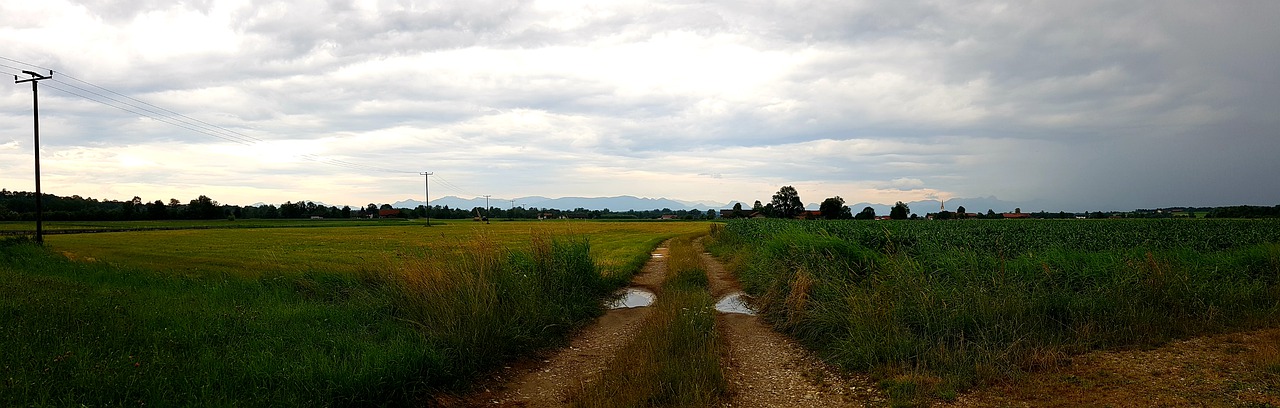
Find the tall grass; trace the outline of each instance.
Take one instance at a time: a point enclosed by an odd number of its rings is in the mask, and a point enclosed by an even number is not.
[[[617,354],[607,370],[570,398],[570,405],[578,407],[703,407],[716,405],[725,395],[728,386],[721,370],[721,343],[715,329],[714,302],[707,290],[707,275],[691,242],[691,236],[683,236],[672,240],[668,254],[668,273],[651,316],[646,320],[635,337]]]
[[[1070,355],[1091,350],[1154,346],[1175,338],[1276,324],[1280,319],[1280,244],[1253,244],[1220,251],[1175,246],[1157,250],[1141,246],[1091,251],[1049,248],[1013,255],[955,246],[917,238],[908,250],[889,244],[874,249],[824,232],[782,228],[766,237],[745,239],[727,228],[717,234],[713,251],[728,257],[749,292],[756,296],[767,319],[834,363],[880,376],[884,388],[908,403],[925,396],[953,397],[958,390],[1065,363]]]
[[[393,316],[418,328],[433,346],[447,353],[456,363],[441,374],[445,380],[467,379],[499,362],[518,354],[562,340],[566,333],[599,314],[602,310],[600,301],[612,288],[605,283],[589,255],[590,246],[586,238],[556,238],[543,234],[534,234],[528,251],[510,251],[495,247],[491,241],[480,239],[462,243],[461,255],[444,258],[423,258],[406,266],[391,276],[394,311]]]
[[[74,262],[26,240],[0,241],[0,346],[0,406],[143,405],[354,406],[417,404],[435,390],[456,386],[506,358],[561,339],[566,330],[600,312],[599,298],[609,290],[601,285],[585,238],[535,238],[527,250],[497,250],[483,242],[467,249],[459,262],[426,256],[403,267],[372,265],[364,273],[269,273],[256,278],[218,274],[178,274],[119,267],[97,262]]]

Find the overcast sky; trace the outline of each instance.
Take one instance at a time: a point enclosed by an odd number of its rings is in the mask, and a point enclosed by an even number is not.
[[[0,1],[0,73],[38,66],[55,70],[54,80],[40,82],[42,183],[45,193],[112,199],[189,200],[201,194],[229,204],[314,200],[341,205],[423,198],[423,171],[433,171],[431,196],[636,196],[718,201],[766,201],[782,185],[794,185],[806,203],[837,195],[851,203],[987,196],[1059,210],[1120,209],[1191,205],[1280,204],[1280,1],[1012,1],[1008,2],[812,1],[278,1]],[[30,85],[0,86],[0,188],[34,191]],[[112,107],[73,95],[121,98],[89,83],[189,117],[172,120],[215,125],[240,144]]]

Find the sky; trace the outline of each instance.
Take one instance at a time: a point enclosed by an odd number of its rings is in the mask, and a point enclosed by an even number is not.
[[[793,185],[807,204],[837,195],[852,204],[991,196],[1052,211],[1280,203],[1280,24],[1280,1],[754,1],[314,1],[0,0],[0,73],[55,70],[53,79],[39,82],[42,188],[47,193],[108,199],[189,200],[203,194],[228,205],[310,200],[339,205],[423,198],[426,171],[430,171],[430,196],[633,196],[721,202],[767,200],[783,185]],[[0,188],[33,191],[32,89],[25,83],[0,87]]]

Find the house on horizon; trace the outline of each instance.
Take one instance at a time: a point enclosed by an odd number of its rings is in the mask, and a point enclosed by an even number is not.
[[[378,218],[389,218],[400,217],[401,211],[397,209],[381,209],[378,213]]]
[[[806,210],[798,214],[795,218],[803,220],[811,220],[822,219],[822,215],[821,211],[815,210]]]
[[[718,211],[717,214],[720,218],[724,219],[745,218],[764,218],[764,215],[759,213],[759,212],[748,209],[743,209],[735,212],[733,209],[724,209]]]

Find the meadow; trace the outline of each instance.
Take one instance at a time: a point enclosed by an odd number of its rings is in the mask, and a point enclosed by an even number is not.
[[[1089,351],[1152,347],[1178,338],[1280,325],[1280,222],[1273,220],[975,220],[938,222],[741,220],[713,228],[711,251],[727,260],[772,325],[844,369],[871,373],[896,404],[923,404],[935,399],[952,399],[969,388],[1067,364],[1073,355]]]
[[[0,405],[263,405],[350,406],[422,404],[439,390],[456,390],[503,361],[561,342],[572,330],[601,313],[601,300],[630,277],[662,239],[707,229],[706,223],[505,222],[489,224],[456,222],[425,228],[419,224],[293,228],[289,227],[144,231],[47,236],[44,248],[22,238],[0,242],[0,323],[0,366],[6,374],[0,381]]]

